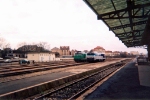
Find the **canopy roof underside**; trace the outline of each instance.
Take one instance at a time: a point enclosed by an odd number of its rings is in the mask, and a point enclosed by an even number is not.
[[[97,15],[98,20],[103,20],[104,23],[108,26],[110,30],[114,32],[114,33],[127,47],[140,46],[141,46],[141,43],[142,35],[144,31],[148,18],[150,11],[150,0],[84,0],[87,4]]]

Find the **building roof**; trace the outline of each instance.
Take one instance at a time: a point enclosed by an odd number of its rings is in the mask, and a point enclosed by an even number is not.
[[[119,51],[115,51],[112,53],[121,53]]]
[[[128,47],[139,46],[141,46],[142,35],[143,33],[148,20],[148,18],[150,11],[150,0],[84,0],[91,9],[96,13],[98,20],[103,20],[104,23],[108,26],[110,31],[112,31],[115,35],[117,37]]]
[[[43,47],[39,47],[36,45],[25,45],[20,47],[16,50],[18,51],[27,52],[49,52],[49,50],[48,50]]]
[[[77,50],[76,49],[72,50],[74,49],[70,50],[76,52]]]
[[[38,53],[47,53],[56,54],[53,52],[47,51],[43,51],[41,52],[25,52],[28,54],[32,54],[35,53],[33,54]]]
[[[98,46],[94,48],[94,50],[99,49],[106,50],[102,47],[100,46]]]
[[[8,50],[6,51],[13,50],[10,48],[4,48],[4,50]]]
[[[112,53],[112,51],[105,51],[105,53]]]
[[[88,50],[84,50],[85,53],[90,52]]]
[[[50,50],[61,50],[59,48],[55,47]]]
[[[60,49],[63,50],[69,50],[69,46],[60,46]]]

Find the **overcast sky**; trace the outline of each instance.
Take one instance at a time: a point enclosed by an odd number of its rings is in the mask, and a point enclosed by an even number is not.
[[[64,46],[70,46],[70,49],[85,50],[90,50],[97,46],[101,46],[105,49],[107,50],[118,51],[137,51],[145,53],[147,53],[147,49],[135,48],[128,48],[116,37],[115,36],[101,20],[97,20],[97,16],[96,15],[86,4],[83,0],[0,0],[0,36],[4,38],[9,42],[10,42],[12,48],[17,48],[17,44],[21,42],[25,42],[29,43],[38,42],[42,41],[47,42],[50,44],[50,48]]]

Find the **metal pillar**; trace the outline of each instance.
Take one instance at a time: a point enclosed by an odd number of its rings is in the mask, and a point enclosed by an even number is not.
[[[150,41],[147,47],[148,55],[148,59],[150,62]]]

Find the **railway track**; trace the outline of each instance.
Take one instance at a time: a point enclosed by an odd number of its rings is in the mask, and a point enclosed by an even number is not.
[[[12,76],[26,74],[30,73],[43,71],[55,69],[68,67],[73,66],[79,65],[88,64],[87,62],[77,63],[73,61],[69,62],[60,62],[50,63],[46,62],[41,64],[28,65],[24,65],[20,66],[21,65],[12,66],[0,67],[0,78],[2,78]],[[109,62],[109,59],[108,60]]]
[[[34,66],[47,65],[58,65],[68,63],[73,63],[73,61],[71,62],[49,62],[51,63],[48,62],[38,63],[30,65],[30,64],[26,66],[30,67],[28,66]],[[21,68],[19,67],[22,66],[18,63],[16,64],[12,64],[4,65],[0,67],[0,71],[2,69],[8,69],[17,68]],[[22,69],[24,66],[21,67]]]
[[[29,65],[25,65],[19,66],[21,65],[16,66],[2,67],[0,68],[0,72],[14,71],[18,70],[29,69],[36,68],[40,67],[44,65],[44,66],[48,65],[46,66],[54,66],[65,65],[66,63],[53,63],[49,64],[47,63],[42,65],[40,64]],[[72,63],[67,63],[68,64],[74,64],[74,62],[70,62]]]
[[[126,62],[122,62],[115,64],[107,66],[103,68],[99,71],[92,74],[86,76],[80,79],[75,80],[72,82],[67,83],[62,86],[48,90],[40,94],[38,94],[34,96],[28,98],[26,99],[38,100],[42,100],[40,99],[45,100],[68,100],[75,99],[87,90],[103,79],[115,71],[119,68],[123,66],[127,61]]]
[[[13,67],[5,67],[0,69],[0,78],[5,77],[18,75],[30,73],[42,71],[54,69],[60,68],[64,67],[62,68],[66,67],[79,65],[88,64],[86,63],[81,63],[69,62],[71,63],[67,62],[69,63],[65,63],[51,64],[47,64],[49,63],[42,65],[28,66],[18,66],[11,68]]]

